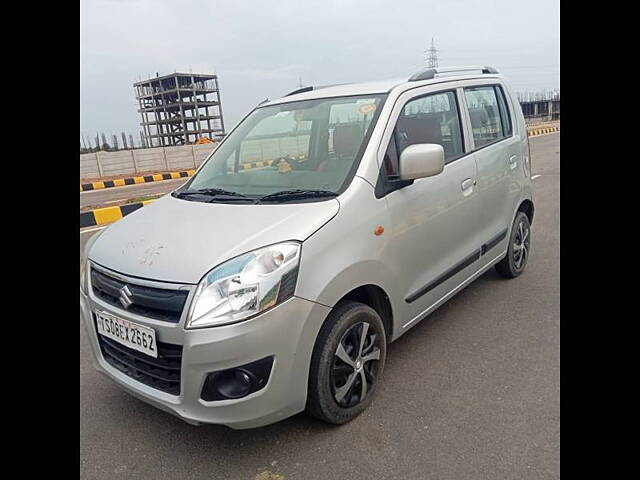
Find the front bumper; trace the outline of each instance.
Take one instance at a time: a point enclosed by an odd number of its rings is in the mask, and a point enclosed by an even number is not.
[[[276,422],[305,409],[309,366],[316,336],[330,308],[298,297],[293,297],[274,308],[246,321],[232,325],[191,330],[184,329],[184,319],[178,324],[156,321],[114,307],[90,294],[86,295],[80,291],[80,313],[86,332],[95,367],[129,393],[192,424],[207,423],[223,424],[237,429],[258,427]],[[175,396],[141,383],[111,366],[102,356],[92,313],[97,309],[154,329],[158,341],[183,345],[180,394]],[[208,373],[242,365],[271,355],[275,357],[268,384],[260,390],[240,399],[205,402],[200,397],[203,385]]]

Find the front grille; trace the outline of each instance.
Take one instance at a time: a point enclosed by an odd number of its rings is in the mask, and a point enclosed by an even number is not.
[[[103,301],[119,308],[124,308],[119,299],[123,287],[127,286],[131,294],[130,298],[132,302],[125,310],[150,318],[175,323],[179,322],[188,295],[188,291],[148,287],[125,282],[91,268],[91,278],[93,293]]]
[[[98,334],[98,339],[103,357],[111,366],[140,382],[154,388],[176,396],[180,394],[182,346],[168,343],[157,342],[158,358],[154,358],[120,344],[113,340],[102,335]]]

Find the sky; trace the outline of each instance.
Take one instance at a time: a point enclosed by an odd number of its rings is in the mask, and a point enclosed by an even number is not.
[[[100,131],[109,136],[123,131],[139,139],[140,121],[133,85],[135,81],[175,72],[212,73],[218,74],[225,125],[227,132],[253,107],[266,98],[275,99],[297,88],[301,78],[304,85],[319,85],[407,77],[426,67],[426,52],[434,36],[440,66],[463,65],[491,65],[498,69],[517,92],[560,88],[559,0],[451,0],[429,1],[397,0],[287,0],[269,1],[247,0],[80,0],[80,133],[92,139]]]

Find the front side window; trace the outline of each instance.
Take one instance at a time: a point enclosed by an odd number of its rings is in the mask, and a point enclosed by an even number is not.
[[[201,169],[184,188],[187,194],[217,189],[253,200],[272,194],[293,190],[315,190],[339,194],[349,184],[380,112],[385,95],[358,96],[331,98],[294,102],[258,108],[248,115],[214,152]],[[192,195],[189,199],[200,200],[198,196]]]
[[[398,159],[404,149],[413,144],[430,143],[442,145],[444,150],[446,163],[453,161],[464,153],[464,146],[461,125],[455,93],[450,91],[424,96],[408,101],[403,108],[397,122],[384,159],[384,172],[390,179],[399,175]]]
[[[511,125],[506,108],[504,97],[500,97],[500,102],[495,86],[483,86],[481,87],[472,87],[464,89],[466,101],[471,123],[475,147],[475,149],[494,142],[511,135]],[[500,89],[499,93],[503,93]]]

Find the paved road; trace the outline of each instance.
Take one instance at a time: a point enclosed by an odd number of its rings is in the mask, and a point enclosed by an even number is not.
[[[124,186],[84,192],[80,192],[80,208],[87,207],[110,206],[127,199],[139,197],[147,195],[168,193],[176,189],[188,180],[188,177],[179,179]]]
[[[255,430],[235,431],[219,426],[194,427],[129,396],[91,369],[83,329],[80,356],[81,404],[81,479],[240,479],[271,478],[264,471],[283,476],[284,480],[299,479],[555,479],[559,478],[559,184],[560,170],[558,133],[531,138],[534,182],[536,206],[531,257],[525,274],[514,280],[502,280],[492,269],[390,346],[383,383],[371,408],[353,422],[340,427],[327,426],[301,414],[274,425]],[[81,234],[81,244],[93,233]]]

